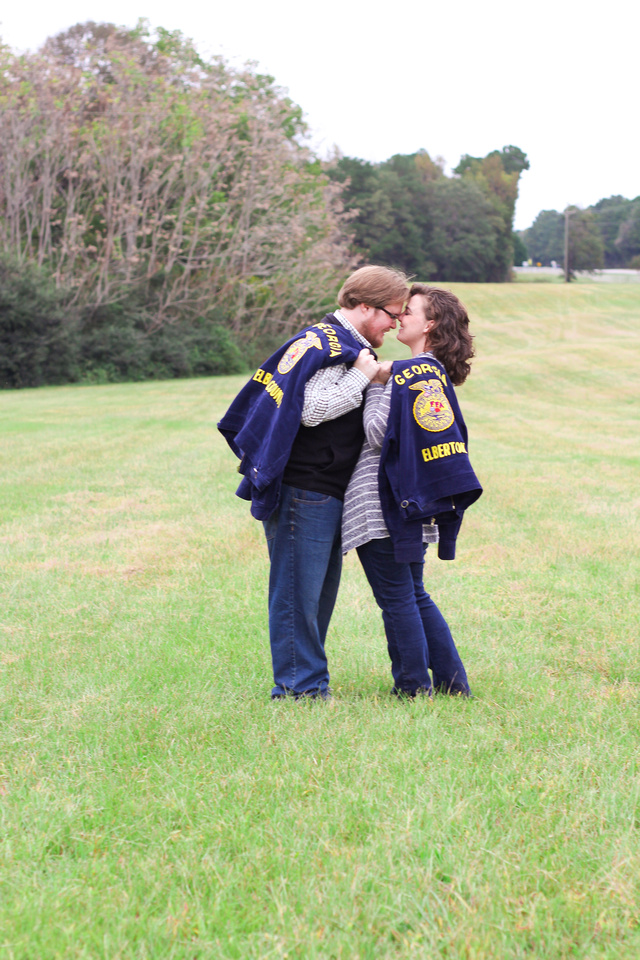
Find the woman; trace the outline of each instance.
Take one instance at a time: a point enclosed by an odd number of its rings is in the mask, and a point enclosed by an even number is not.
[[[381,608],[394,680],[393,694],[413,696],[437,691],[470,696],[467,676],[446,621],[422,585],[426,544],[438,542],[441,559],[454,559],[455,539],[464,508],[480,496],[481,489],[468,461],[464,422],[451,384],[462,384],[470,372],[469,361],[474,354],[466,309],[451,292],[414,283],[397,338],[411,350],[412,362],[385,363],[368,389],[364,414],[365,443],[345,496],[342,534],[343,554],[355,547],[375,598]]]

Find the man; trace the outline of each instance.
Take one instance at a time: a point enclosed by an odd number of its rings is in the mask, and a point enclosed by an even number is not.
[[[382,345],[384,334],[395,326],[409,291],[405,275],[385,267],[369,266],[356,271],[346,280],[337,297],[341,308],[291,339],[266,361],[233,402],[218,426],[241,462],[240,471],[244,476],[237,495],[252,501],[252,514],[263,521],[271,564],[269,587],[269,625],[274,678],[272,697],[330,697],[325,640],[340,581],[342,559],[340,537],[343,496],[363,444],[362,409],[363,393],[380,368],[372,349]]]

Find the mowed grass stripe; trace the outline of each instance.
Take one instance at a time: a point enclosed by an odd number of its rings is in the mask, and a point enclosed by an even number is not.
[[[631,285],[507,285],[453,285],[470,310],[479,353],[473,375],[458,394],[470,429],[470,450],[486,493],[466,516],[454,565],[427,556],[426,584],[451,622],[473,685],[475,700],[408,704],[394,702],[380,618],[355,557],[349,555],[328,643],[334,704],[270,704],[266,593],[268,571],[262,530],[235,495],[237,463],[214,427],[243,377],[98,387],[68,387],[0,394],[0,574],[3,596],[0,614],[0,954],[9,958],[259,957],[636,958],[640,949],[639,592],[638,489],[640,290]],[[382,355],[402,357],[402,348],[390,340]]]

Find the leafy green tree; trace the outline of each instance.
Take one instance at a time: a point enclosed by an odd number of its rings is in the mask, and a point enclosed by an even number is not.
[[[607,198],[603,198],[590,208],[594,215],[598,229],[602,238],[604,247],[604,262],[606,267],[611,268],[623,266],[625,261],[624,253],[616,242],[622,225],[629,216],[633,202],[623,197],[618,195]]]
[[[630,266],[633,257],[640,256],[640,197],[630,200],[618,195],[602,199],[586,210],[570,207],[570,221],[569,234],[571,271]],[[554,210],[547,210],[540,213],[530,228],[524,232],[523,237],[533,260],[546,264],[553,260],[564,263],[564,240],[565,224],[564,215]]]
[[[561,263],[564,259],[564,216],[555,210],[544,210],[539,213],[531,227],[526,230],[524,239],[530,256],[534,263],[539,263],[549,266],[552,260]]]
[[[479,186],[473,180],[444,178],[428,185],[428,197],[431,225],[428,254],[433,266],[431,276],[435,281],[450,281],[487,282],[494,276],[496,259],[501,226],[500,216]]]
[[[572,205],[568,208],[569,216],[569,274],[571,278],[576,271],[590,271],[602,268],[604,264],[604,244],[598,228],[596,219],[591,210],[582,210]]]
[[[514,265],[519,266],[530,258],[527,245],[523,237],[524,231],[519,231],[513,233]]]
[[[349,157],[341,157],[328,168],[328,174],[331,180],[342,185],[342,200],[349,217],[348,224],[351,231],[354,248],[362,257],[369,258],[376,256],[371,253],[392,221],[393,213],[390,201],[381,186],[379,166],[366,161]]]
[[[411,155],[396,155],[377,165],[350,158],[340,158],[329,169],[329,175],[344,186],[343,200],[352,217],[351,225],[356,252],[368,259],[397,266],[423,279],[484,281],[509,279],[513,254],[512,225],[518,179],[522,170],[528,167],[526,156],[518,147],[507,147],[483,159],[463,157],[456,178],[444,177],[442,162],[433,160],[425,150]]]
[[[512,145],[490,152],[485,158],[476,158],[464,154],[454,172],[465,179],[473,179],[491,203],[499,217],[499,221],[493,221],[496,232],[494,261],[489,280],[504,281],[510,279],[511,269],[513,262],[513,221],[518,193],[518,186],[521,173],[529,168],[529,162],[524,152],[518,147]]]
[[[425,179],[423,166],[424,154],[396,155],[380,165],[379,173],[381,189],[390,206],[391,216],[371,252],[374,259],[400,267],[408,273],[427,277],[431,268],[428,255],[428,240],[431,225],[428,197],[425,184],[431,181]]]
[[[640,255],[640,196],[633,201],[630,201],[626,211],[625,219],[620,224],[617,237],[613,243],[623,266],[631,266],[633,261],[635,262]]]
[[[526,155],[519,147],[513,145],[509,145],[504,147],[502,151],[494,151],[500,156],[504,170],[508,174],[516,173],[519,175],[530,168],[530,164]]]
[[[385,162],[375,165],[358,159],[341,157],[328,170],[330,177],[343,185],[343,202],[353,218],[351,222],[355,250],[366,259],[399,267],[411,274],[427,277],[432,267],[429,263],[427,251],[430,222],[425,185],[442,176],[442,168],[431,159],[425,150],[412,155],[395,155]]]
[[[595,215],[589,210],[582,210],[576,207],[569,207],[569,274],[571,278],[576,271],[588,271],[601,268],[604,262],[604,245],[598,227]],[[541,212],[526,233],[526,243],[532,260],[548,266],[553,260],[564,267],[565,223],[565,216],[554,209]]]

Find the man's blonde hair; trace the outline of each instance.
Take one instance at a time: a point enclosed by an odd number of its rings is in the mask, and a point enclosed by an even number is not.
[[[390,303],[405,302],[408,296],[409,288],[408,278],[401,271],[386,267],[373,265],[360,268],[350,275],[341,288],[338,295],[338,302],[341,307],[352,309],[362,303],[377,308],[381,308]]]

